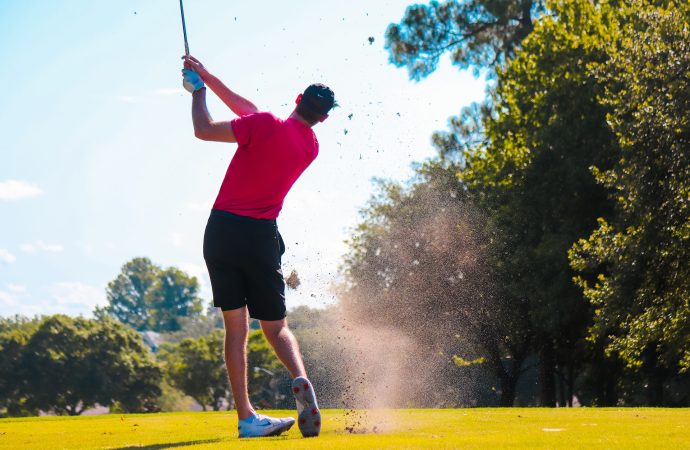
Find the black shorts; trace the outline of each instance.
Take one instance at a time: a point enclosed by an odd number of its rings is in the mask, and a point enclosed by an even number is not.
[[[281,268],[281,256],[285,250],[284,243],[280,235],[275,221],[250,218],[214,209],[209,217],[204,236],[203,253],[210,277],[215,305],[224,311],[240,308],[247,305],[250,317],[261,320],[280,320],[286,316],[285,295],[285,284]]]

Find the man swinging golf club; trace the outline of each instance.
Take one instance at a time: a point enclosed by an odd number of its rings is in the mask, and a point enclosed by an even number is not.
[[[334,93],[322,84],[311,84],[296,100],[296,108],[285,121],[268,112],[260,112],[253,103],[232,91],[213,75],[193,56],[184,56],[183,84],[192,94],[192,118],[195,136],[202,140],[237,143],[238,147],[230,163],[208,221],[204,237],[203,252],[211,281],[215,306],[222,309],[225,328],[225,360],[239,419],[239,437],[277,436],[294,425],[294,418],[273,418],[256,413],[248,398],[246,349],[248,330],[248,317],[258,319],[265,336],[293,378],[292,387],[298,408],[298,425],[303,437],[316,436],[320,433],[321,417],[313,387],[307,377],[297,342],[286,322],[285,285],[281,270],[281,256],[286,248],[275,223],[288,191],[301,174],[318,155],[318,142],[311,127],[326,119],[331,108],[335,105]],[[205,84],[239,117],[229,121],[213,121],[207,109]]]

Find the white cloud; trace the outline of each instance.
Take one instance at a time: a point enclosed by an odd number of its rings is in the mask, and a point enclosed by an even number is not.
[[[136,103],[138,99],[136,96],[126,95],[128,96],[121,96],[120,95],[119,100],[126,103]]]
[[[22,285],[18,285],[10,283],[7,286],[10,292],[17,293],[25,293],[26,291],[26,287]]]
[[[98,305],[102,305],[106,304],[105,292],[103,288],[98,288],[79,282],[66,282],[58,282],[51,286],[50,290],[52,298],[62,307],[85,307],[92,308]]]
[[[64,281],[38,288],[38,292],[32,292],[23,285],[9,283],[4,288],[0,289],[0,315],[5,316],[17,314],[26,316],[60,314],[64,314],[72,316],[82,315],[90,317],[96,305],[106,305],[105,290],[79,282]]]
[[[42,194],[42,190],[34,184],[16,180],[8,180],[6,181],[0,181],[0,200],[9,201],[14,201],[26,198],[34,197]]]
[[[0,291],[0,305],[7,306],[5,307],[19,306],[19,296],[27,292],[25,286],[12,284],[11,283],[7,285],[7,291]]]
[[[16,257],[6,249],[0,248],[0,261],[10,264],[15,262],[16,261]]]
[[[162,88],[154,91],[155,96],[156,95],[172,95],[183,94],[187,92],[182,88]]]
[[[20,249],[26,253],[47,252],[56,253],[64,251],[64,246],[60,244],[48,244],[41,240],[39,240],[33,243],[29,243],[20,245]]]
[[[4,291],[0,291],[0,304],[6,306],[13,306],[17,305],[17,298],[16,294]]]

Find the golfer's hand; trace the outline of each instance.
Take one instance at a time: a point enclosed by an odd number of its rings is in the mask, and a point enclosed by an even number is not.
[[[204,83],[199,75],[194,71],[190,69],[186,68],[182,70],[183,78],[183,86],[188,92],[192,93],[204,87]]]
[[[183,56],[184,66],[186,69],[190,69],[197,73],[201,78],[204,82],[210,74],[206,68],[205,68],[201,62],[191,55],[186,55],[188,56]]]

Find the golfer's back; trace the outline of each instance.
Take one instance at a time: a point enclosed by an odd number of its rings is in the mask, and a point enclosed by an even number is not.
[[[229,166],[213,208],[240,215],[260,219],[276,219],[282,207],[285,196],[296,180],[316,157],[318,153],[318,142],[312,129],[298,120],[291,118],[283,120],[266,111],[238,118],[232,121],[232,127],[239,146]]]

